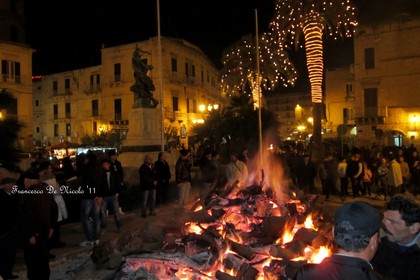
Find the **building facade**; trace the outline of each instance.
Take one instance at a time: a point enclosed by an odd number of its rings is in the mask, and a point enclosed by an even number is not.
[[[264,106],[269,110],[275,112],[280,125],[278,133],[283,140],[307,140],[307,137],[312,134],[312,106],[310,94],[309,92],[298,92],[294,93],[283,93],[268,95],[264,95]]]
[[[159,101],[155,114],[163,115],[163,120],[166,143],[174,141],[180,144],[188,145],[188,138],[192,133],[192,129],[198,119],[202,119],[202,114],[199,110],[199,105],[221,104],[225,102],[218,88],[218,71],[205,54],[197,47],[184,40],[165,37],[161,38],[161,50],[162,79],[160,79],[158,39],[155,37],[145,41],[101,49],[102,65],[44,76],[34,82],[34,136],[38,144],[43,145],[55,144],[65,140],[70,142],[81,143],[84,136],[95,135],[102,132],[117,132],[126,135],[130,121],[129,115],[134,103],[134,93],[129,89],[135,82],[132,64],[133,53],[138,46],[143,52],[141,60],[152,67],[148,74],[152,78],[155,88],[152,96]]]
[[[7,104],[7,109],[0,110],[0,120],[6,118],[11,117],[15,118],[24,125],[19,133],[17,145],[24,151],[30,151],[33,146],[32,115],[32,57],[33,49],[29,46],[25,44],[25,40],[23,8],[23,1],[17,0],[15,1],[0,1],[0,19],[2,23],[0,26],[0,60],[1,62],[0,91],[6,91],[13,95],[13,100],[12,104]]]
[[[419,132],[420,122],[420,64],[420,39],[418,35],[420,31],[420,19],[406,15],[394,20],[390,20],[376,25],[360,24],[354,39],[354,64],[347,68],[330,70],[326,74],[326,104],[327,118],[337,136],[343,135],[354,139],[354,144],[358,146],[376,143],[385,146],[397,146],[415,144],[420,144],[420,136]]]

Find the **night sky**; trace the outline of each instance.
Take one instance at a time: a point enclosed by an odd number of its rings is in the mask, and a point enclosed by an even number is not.
[[[100,64],[100,49],[102,45],[111,46],[130,43],[147,39],[152,36],[157,36],[156,0],[122,0],[118,1],[102,0],[44,1],[31,1],[27,0],[27,43],[37,50],[33,57],[34,74],[46,74]],[[176,37],[188,40],[202,49],[219,68],[221,64],[221,52],[228,46],[238,40],[244,35],[251,33],[255,34],[255,24],[254,9],[258,8],[258,16],[260,20],[260,31],[267,30],[273,9],[273,2],[269,0],[217,0],[209,1],[187,0],[182,1],[168,0],[160,0],[161,18],[161,32],[162,36]]]
[[[141,41],[157,35],[156,0],[83,0],[63,1],[49,0],[39,1],[25,0],[26,14],[27,43],[36,50],[33,56],[33,75],[42,75],[87,67],[100,64],[100,46],[113,46]],[[161,36],[182,38],[200,47],[220,70],[221,66],[222,51],[246,34],[255,34],[255,19],[254,10],[258,9],[259,29],[260,33],[268,30],[268,25],[274,10],[274,0],[214,0],[210,1],[190,0],[160,0],[161,20]],[[358,16],[363,20],[378,21],[382,18],[387,18],[386,13],[419,10],[419,0],[352,0],[359,9]],[[343,42],[332,40],[327,40],[324,53],[336,55],[332,57],[326,54],[325,61],[326,67],[331,67],[347,65],[352,61],[352,39]],[[305,57],[304,50],[295,53],[291,52],[290,55],[302,77],[306,76]]]

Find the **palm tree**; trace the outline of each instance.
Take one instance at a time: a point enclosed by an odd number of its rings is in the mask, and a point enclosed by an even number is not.
[[[354,33],[354,28],[357,24],[355,13],[355,7],[351,4],[350,0],[328,0],[324,1],[316,0],[276,0],[275,11],[270,26],[274,34],[277,34],[278,43],[282,45],[289,43],[293,45],[297,48],[301,46],[300,38],[303,33],[311,91],[311,96],[313,107],[313,116],[314,122],[313,129],[313,152],[312,156],[314,160],[319,160],[322,153],[321,121],[323,113],[323,94],[322,90],[324,66],[323,61],[323,35],[327,30],[329,35],[334,37],[334,39],[346,37],[350,37]]]
[[[16,141],[18,137],[18,133],[23,126],[16,118],[10,118],[3,114],[3,110],[7,110],[8,106],[13,103],[13,96],[10,92],[3,88],[0,92],[0,113],[1,111],[0,120],[0,166],[8,169],[13,170],[17,169],[17,164],[19,161],[19,150],[16,145]]]
[[[222,91],[231,96],[246,92],[247,87],[255,87],[254,81],[256,78],[257,62],[256,39],[251,35],[247,35],[242,38],[224,51],[222,55],[223,68],[221,72],[221,83]],[[259,51],[261,84],[265,90],[273,90],[281,81],[284,86],[293,85],[297,78],[297,72],[288,57],[288,54],[272,38],[270,33],[264,33],[259,40]]]

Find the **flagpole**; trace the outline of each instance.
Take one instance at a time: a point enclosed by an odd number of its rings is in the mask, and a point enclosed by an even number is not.
[[[164,149],[164,101],[163,90],[162,59],[162,55],[161,36],[160,15],[160,0],[156,0],[157,2],[157,27],[158,51],[159,79],[160,98],[161,120],[161,150],[163,153]]]
[[[257,9],[255,9],[255,25],[256,37],[255,35],[256,41],[256,73],[256,81],[258,96],[258,108],[259,140],[259,162],[260,168],[262,168],[263,156],[262,134],[262,122],[261,111],[262,103],[261,101],[262,97],[261,92],[260,71],[260,60],[259,45],[258,24],[258,16]]]

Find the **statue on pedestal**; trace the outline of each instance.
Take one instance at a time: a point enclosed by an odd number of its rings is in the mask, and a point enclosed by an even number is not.
[[[152,79],[148,75],[148,71],[153,69],[153,65],[148,65],[141,59],[142,53],[150,53],[143,51],[137,46],[134,52],[133,51],[132,66],[133,66],[135,82],[130,88],[131,91],[134,92],[134,101],[133,108],[156,108],[159,102],[159,101],[154,98],[152,93],[155,89]]]

